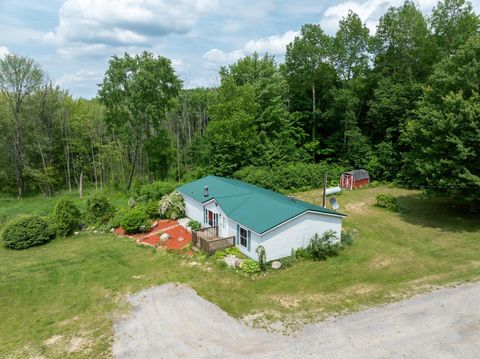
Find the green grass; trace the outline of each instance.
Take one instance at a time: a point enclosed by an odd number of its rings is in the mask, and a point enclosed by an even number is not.
[[[83,199],[80,199],[77,192],[71,192],[65,191],[53,197],[47,197],[42,195],[38,195],[25,197],[19,200],[12,197],[0,197],[0,227],[11,218],[23,214],[37,214],[43,216],[50,214],[55,204],[60,197],[63,196],[70,198],[79,206],[81,210],[85,209],[87,197],[91,194],[95,192],[86,190],[84,193]],[[120,207],[126,205],[128,199],[124,193],[110,191],[105,193],[109,198],[114,206]]]
[[[379,187],[343,193],[337,197],[342,212],[348,214],[343,226],[357,229],[360,233],[358,241],[339,255],[324,262],[300,261],[288,269],[270,273],[266,276],[249,278],[214,265],[212,258],[201,264],[198,258],[189,259],[179,255],[138,247],[128,239],[104,234],[85,233],[65,239],[58,239],[44,246],[21,251],[0,250],[0,358],[8,354],[20,357],[40,355],[48,357],[64,357],[73,341],[81,339],[83,352],[69,353],[74,357],[104,357],[110,354],[113,321],[128,309],[123,299],[125,294],[136,292],[148,286],[171,282],[187,283],[201,295],[236,317],[257,313],[270,320],[282,319],[288,323],[310,322],[330,314],[360,309],[364,307],[399,299],[412,294],[427,290],[433,286],[480,279],[480,221],[469,214],[465,208],[454,206],[447,200],[438,198],[424,200],[419,192],[393,188]],[[396,196],[406,213],[394,213],[374,206],[375,194],[388,191]],[[48,211],[52,204],[38,203],[38,198],[11,203],[10,212],[17,213],[38,210]],[[310,191],[296,195],[308,201],[320,197],[318,191]],[[53,345],[53,336],[61,336]]]

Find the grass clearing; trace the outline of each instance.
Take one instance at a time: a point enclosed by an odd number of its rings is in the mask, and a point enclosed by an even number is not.
[[[197,258],[188,259],[176,254],[139,247],[126,238],[88,232],[65,239],[57,239],[46,245],[21,251],[0,250],[0,356],[27,357],[39,356],[52,357],[109,357],[114,319],[128,309],[123,300],[125,294],[136,292],[146,287],[171,282],[187,283],[203,296],[237,318],[247,316],[257,323],[280,319],[293,326],[331,315],[391,301],[440,285],[480,279],[480,221],[469,214],[466,209],[441,198],[424,199],[420,192],[394,188],[377,187],[342,193],[337,198],[347,216],[343,226],[359,230],[359,240],[339,255],[324,262],[302,261],[287,269],[254,278],[249,278],[216,266],[211,259],[203,262]],[[0,199],[0,215],[40,211],[46,215],[55,201],[36,197],[19,201]],[[395,213],[374,206],[375,196],[381,192],[393,193],[407,212]],[[318,190],[295,195],[309,201],[320,198]],[[2,205],[8,202],[6,210]]]

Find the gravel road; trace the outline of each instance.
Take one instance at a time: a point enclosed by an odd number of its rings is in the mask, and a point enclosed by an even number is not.
[[[321,358],[480,358],[480,282],[442,289],[403,301],[306,326],[294,336],[286,336],[248,327],[229,316],[215,305],[203,299],[187,286],[170,284],[145,290],[128,298],[134,307],[129,316],[114,325],[115,335],[113,354],[118,358]]]

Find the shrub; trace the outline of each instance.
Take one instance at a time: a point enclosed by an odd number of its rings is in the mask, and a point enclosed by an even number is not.
[[[188,223],[188,227],[189,227],[193,230],[197,230],[201,228],[201,226],[200,222],[194,220],[190,220]]]
[[[141,202],[156,201],[160,200],[162,197],[174,191],[178,184],[179,183],[171,182],[157,181],[150,184],[147,184],[140,187],[135,191],[136,197],[137,202]]]
[[[388,193],[381,193],[376,196],[376,205],[380,207],[385,208],[392,211],[399,212],[400,208],[398,205],[397,200],[394,196]]]
[[[141,209],[147,214],[148,218],[152,219],[156,219],[161,218],[161,214],[160,216],[158,209],[158,205],[154,202],[153,201],[149,202],[140,204],[137,204],[136,208],[140,208]]]
[[[47,221],[41,217],[36,215],[31,215],[27,216],[22,216],[14,219],[7,224],[2,234],[5,248],[18,249],[16,250],[25,249],[34,246],[40,245],[48,242],[55,238],[55,231]]]
[[[283,166],[266,167],[247,166],[232,174],[235,178],[266,188],[276,191],[285,192],[306,190],[323,187],[323,174],[328,173],[328,177],[331,185],[337,185],[339,177],[344,170],[341,166],[324,162],[314,164],[308,163],[289,163]]]
[[[183,197],[176,191],[164,196],[160,200],[158,212],[164,218],[170,219],[174,220],[185,216],[185,211]]]
[[[146,212],[141,208],[137,208],[132,208],[124,211],[119,219],[120,225],[124,229],[125,233],[129,234],[143,232],[150,230],[150,225],[149,218]]]
[[[241,256],[242,254],[240,250],[236,247],[230,247],[223,250],[216,251],[214,255],[214,257],[218,260],[220,260],[224,258],[228,255],[234,255],[237,257]]]
[[[357,237],[357,230],[353,229],[354,230],[348,230],[342,231],[341,236],[340,243],[342,247],[351,246],[356,239]]]
[[[57,231],[60,235],[67,236],[73,233],[77,229],[79,229],[81,224],[81,215],[80,211],[73,201],[69,199],[64,197],[59,200],[56,204],[54,208],[52,218],[55,224]]]
[[[90,223],[94,223],[103,224],[108,222],[114,216],[115,210],[108,199],[105,195],[95,194],[88,198],[86,204],[86,216]]]
[[[241,265],[240,269],[245,273],[250,275],[258,273],[261,271],[260,264],[255,261],[251,259],[245,259]]]
[[[305,248],[301,248],[296,251],[296,256],[298,257],[311,258],[315,260],[324,260],[329,257],[338,255],[340,251],[341,247],[337,240],[336,233],[333,231],[327,231],[321,236],[315,234],[310,241],[309,245]]]
[[[266,256],[266,252],[264,246],[261,245],[257,247],[256,251],[258,255],[258,259],[259,266],[262,271],[264,271],[267,269]]]

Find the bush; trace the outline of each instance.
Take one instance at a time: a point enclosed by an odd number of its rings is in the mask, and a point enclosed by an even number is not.
[[[73,201],[69,199],[64,197],[59,200],[56,204],[54,208],[52,218],[54,222],[58,234],[65,236],[71,235],[75,230],[80,228],[81,222],[81,215],[80,211]]]
[[[230,247],[223,250],[216,251],[214,255],[214,257],[218,260],[220,260],[224,258],[228,255],[234,255],[237,257],[241,256],[242,254],[240,250],[236,247]]]
[[[264,271],[267,269],[266,256],[266,252],[264,246],[261,245],[257,247],[256,251],[258,255],[258,260],[259,266],[262,271]]]
[[[5,248],[17,249],[18,250],[40,245],[48,242],[55,238],[55,231],[47,221],[41,217],[36,215],[32,215],[28,216],[22,216],[12,220],[6,226],[2,234]]]
[[[197,230],[201,228],[201,226],[200,222],[194,220],[190,220],[188,223],[188,227],[192,228],[190,229],[193,230]]]
[[[245,273],[250,275],[258,273],[261,271],[260,264],[255,261],[251,259],[245,259],[241,265],[240,269]]]
[[[140,208],[141,209],[147,214],[148,218],[153,219],[157,219],[161,218],[161,214],[160,216],[158,209],[158,206],[156,202],[146,202],[148,203],[137,204],[136,208]]]
[[[136,200],[137,202],[141,202],[158,201],[164,196],[174,191],[179,184],[174,182],[157,181],[150,184],[144,185],[135,190]]]
[[[141,208],[132,208],[122,212],[120,219],[119,217],[119,222],[121,226],[127,234],[137,233],[144,232],[148,231],[150,229],[150,225],[149,218],[146,212]]]
[[[348,229],[350,230],[342,231],[341,236],[340,243],[342,247],[351,246],[356,239],[357,237],[357,230],[353,229],[353,230]]]
[[[88,198],[86,204],[86,216],[90,223],[94,223],[103,224],[108,222],[114,216],[115,210],[108,199],[105,195],[95,194]]]
[[[185,216],[184,202],[183,197],[176,191],[164,196],[160,200],[158,212],[164,218],[175,220]]]
[[[322,162],[317,164],[297,163],[289,163],[283,166],[263,167],[247,166],[234,173],[234,177],[243,181],[279,192],[303,191],[323,187],[324,174],[327,173],[331,185],[337,185],[340,175],[345,169],[338,165]]]
[[[387,193],[381,193],[376,196],[376,205],[380,207],[385,208],[392,211],[397,212],[401,209],[398,205],[397,199],[392,195]]]
[[[311,258],[315,260],[325,260],[329,257],[333,256],[337,256],[340,252],[341,246],[337,240],[336,233],[333,231],[327,231],[321,236],[315,234],[310,241],[309,245],[305,248],[301,248],[296,251],[296,256],[298,257]]]

